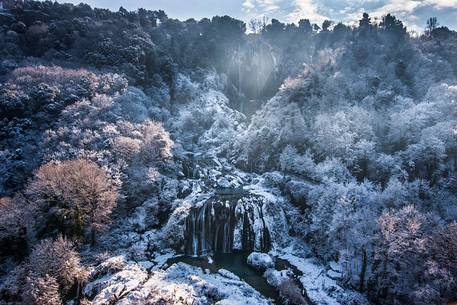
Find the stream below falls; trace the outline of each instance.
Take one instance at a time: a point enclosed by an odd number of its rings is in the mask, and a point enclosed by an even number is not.
[[[247,264],[247,258],[248,254],[243,252],[236,252],[234,253],[217,253],[212,256],[213,262],[210,264],[207,257],[197,257],[181,256],[170,259],[166,264],[170,265],[174,263],[181,262],[194,266],[200,267],[204,270],[208,269],[211,273],[217,273],[219,269],[225,269],[235,274],[264,296],[273,300],[275,304],[282,305],[282,303],[278,291],[268,284],[265,278],[263,278],[262,273],[256,270]]]
[[[204,270],[208,270],[212,273],[217,273],[221,268],[229,271],[236,275],[256,290],[265,297],[270,299],[277,305],[287,305],[281,297],[278,290],[272,286],[268,284],[267,280],[263,277],[263,271],[259,271],[247,264],[247,258],[250,253],[244,252],[234,252],[232,253],[216,253],[211,257],[213,262],[209,263],[208,257],[203,257],[179,256],[171,258],[167,261],[167,265],[171,266],[172,264],[181,262],[190,265],[202,268]],[[298,277],[302,273],[292,266],[285,260],[277,258],[275,261],[275,269],[278,270],[290,269],[295,275],[295,282],[301,286]]]

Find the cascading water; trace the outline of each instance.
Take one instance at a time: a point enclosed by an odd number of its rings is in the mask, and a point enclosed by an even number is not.
[[[214,198],[209,200],[199,207],[195,207],[191,209],[185,223],[185,254],[193,256],[203,256],[214,253],[230,253],[234,250],[247,251],[268,251],[270,247],[270,235],[263,216],[261,202],[254,197],[246,197],[236,200],[225,200],[223,198]]]

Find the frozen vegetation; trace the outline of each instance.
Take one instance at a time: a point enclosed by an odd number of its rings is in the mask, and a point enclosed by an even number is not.
[[[430,19],[423,34],[411,37],[401,21],[390,14],[374,21],[365,12],[355,27],[327,21],[321,26],[311,24],[305,17],[297,24],[284,24],[277,20],[252,22],[250,32],[243,22],[224,15],[209,19],[180,21],[169,18],[163,11],[112,11],[50,2],[8,0],[0,14],[0,305],[175,304],[302,304],[331,305],[392,304],[439,305],[457,301],[457,33]]]

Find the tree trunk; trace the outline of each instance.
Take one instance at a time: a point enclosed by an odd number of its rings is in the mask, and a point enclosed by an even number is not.
[[[90,243],[92,247],[94,247],[96,243],[96,232],[95,228],[92,227],[91,230],[91,238]]]
[[[363,291],[365,289],[364,285],[366,273],[367,265],[367,254],[365,248],[362,247],[362,268],[360,274],[360,280],[359,287],[359,291]]]
[[[75,225],[76,235],[80,237],[83,237],[83,227],[82,212],[78,206],[77,206],[75,210]]]

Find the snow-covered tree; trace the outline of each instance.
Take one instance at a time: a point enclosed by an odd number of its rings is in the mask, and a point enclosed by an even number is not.
[[[96,233],[102,229],[109,223],[112,210],[116,205],[118,196],[117,190],[103,169],[94,163],[86,160],[78,159],[54,164],[50,163],[42,166],[35,174],[35,178],[27,188],[27,193],[37,204],[46,222],[52,219],[56,220],[56,225],[60,232],[70,236],[74,235],[78,236],[89,235],[90,242],[94,244],[96,240]]]
[[[411,300],[411,297],[415,290],[416,286],[416,281],[422,277],[423,267],[427,259],[427,238],[433,230],[433,227],[437,225],[438,220],[435,215],[422,213],[416,209],[414,205],[408,205],[399,210],[386,210],[379,219],[379,223],[380,229],[378,243],[376,249],[376,258],[372,280],[376,288],[372,291],[378,298],[385,299],[390,303],[397,299]]]
[[[1,248],[0,253],[3,255],[14,255],[19,258],[24,256],[27,254],[29,245],[33,240],[34,234],[34,220],[32,211],[23,198],[19,197],[15,198],[4,197],[0,199],[0,242]]]

